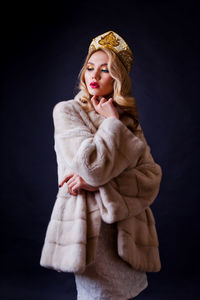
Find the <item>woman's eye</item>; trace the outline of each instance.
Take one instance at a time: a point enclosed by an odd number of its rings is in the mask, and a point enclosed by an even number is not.
[[[91,67],[87,67],[88,72],[89,71],[93,70],[93,68]]]
[[[110,71],[107,69],[103,69],[100,71],[108,73]],[[94,68],[92,67],[87,67],[87,70],[90,71],[94,70]]]

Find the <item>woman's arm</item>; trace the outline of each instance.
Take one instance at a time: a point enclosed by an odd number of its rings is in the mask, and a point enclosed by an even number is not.
[[[97,192],[98,201],[101,212],[102,217],[105,222],[110,223],[118,221],[123,219],[129,216],[135,216],[141,213],[154,202],[159,192],[161,180],[162,180],[162,170],[159,164],[155,163],[153,156],[152,156],[150,147],[147,142],[142,129],[140,125],[139,126],[140,130],[139,135],[140,138],[144,143],[146,145],[145,150],[142,154],[136,166],[131,165],[118,176],[103,186],[99,187],[99,197]]]
[[[99,188],[99,193],[95,193],[101,213],[102,218],[105,222],[110,223],[116,222],[128,217],[133,216],[137,216],[153,203],[157,196],[159,192],[160,184],[162,176],[162,172],[161,168],[157,163],[141,164],[137,167],[133,170],[129,170],[124,172],[118,177],[112,180]]]
[[[152,161],[147,164],[143,162],[138,166],[136,168],[127,170],[114,179],[102,186],[98,188],[88,185],[78,174],[70,174],[61,182],[60,187],[66,182],[70,194],[75,196],[83,190],[94,192],[100,192],[95,194],[101,213],[102,218],[105,222],[110,223],[116,222],[128,217],[138,215],[153,203],[158,194],[162,175],[161,167],[155,162]]]
[[[94,129],[86,113],[77,102],[73,101],[64,101],[56,104],[53,111],[53,116],[55,131],[55,145],[57,150],[62,153],[65,162],[69,169],[80,176],[90,185],[96,187],[100,186],[108,182],[113,178],[117,176],[131,164],[136,165],[145,148],[143,141],[135,135],[119,120],[114,117],[105,118],[95,133]]]

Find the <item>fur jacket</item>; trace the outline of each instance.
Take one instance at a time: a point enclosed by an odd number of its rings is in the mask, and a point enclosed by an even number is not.
[[[158,272],[161,267],[158,244],[158,238],[153,214],[149,206],[153,203],[159,192],[162,173],[161,168],[154,160],[139,123],[137,130],[133,132],[133,119],[123,113],[119,120],[113,117],[105,118],[92,110],[88,112],[83,109],[83,103],[75,99],[67,101],[61,101],[54,106],[53,111],[55,149],[58,169],[58,183],[62,182],[67,175],[73,172],[81,176],[89,184],[100,189],[95,192],[83,191],[75,197],[69,193],[66,183],[58,190],[55,203],[47,229],[40,261],[41,266],[65,272],[81,273],[85,270],[86,266],[94,261],[100,228],[101,220],[110,224],[117,222],[118,237],[117,248],[118,255],[134,269],[149,272]]]

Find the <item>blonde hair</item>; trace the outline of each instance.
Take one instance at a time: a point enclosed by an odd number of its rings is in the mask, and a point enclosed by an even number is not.
[[[92,109],[92,105],[90,100],[91,96],[88,91],[85,82],[84,76],[88,61],[92,54],[97,51],[103,51],[107,54],[109,59],[108,64],[108,69],[111,76],[114,80],[113,87],[113,99],[119,106],[121,108],[134,120],[135,130],[139,123],[137,106],[135,98],[131,96],[131,80],[128,73],[126,69],[115,52],[110,49],[106,48],[101,48],[97,50],[94,50],[88,54],[86,58],[83,66],[79,74],[79,93],[74,97],[83,103],[83,107],[86,111],[90,111]]]

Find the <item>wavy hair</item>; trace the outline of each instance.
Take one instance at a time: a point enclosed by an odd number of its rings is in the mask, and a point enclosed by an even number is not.
[[[85,82],[84,76],[88,61],[92,54],[97,51],[103,51],[107,54],[109,59],[108,62],[108,69],[111,76],[114,80],[113,87],[113,98],[114,102],[130,116],[134,120],[135,128],[137,127],[139,123],[137,106],[135,98],[131,96],[131,80],[129,75],[126,69],[115,52],[110,49],[106,48],[101,48],[97,50],[94,50],[88,54],[86,58],[83,66],[78,76],[79,80],[79,91],[75,98],[77,100],[81,101],[83,107],[86,111],[90,111],[92,109],[92,105],[90,100],[91,96],[88,91]]]

